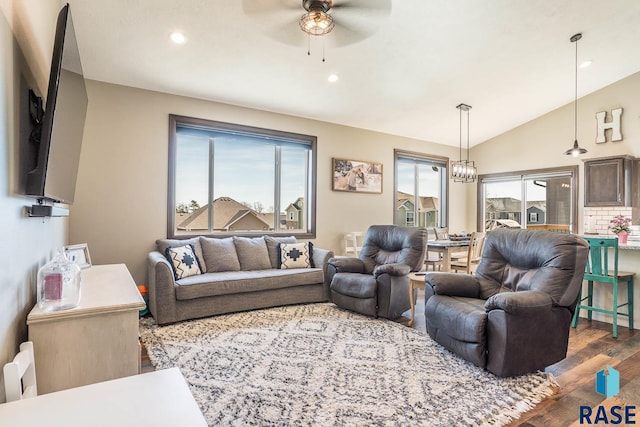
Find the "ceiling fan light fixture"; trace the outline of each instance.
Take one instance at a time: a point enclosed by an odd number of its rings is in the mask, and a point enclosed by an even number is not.
[[[299,24],[301,29],[306,33],[310,35],[319,36],[327,34],[331,32],[335,26],[332,16],[321,10],[310,10],[301,17]]]

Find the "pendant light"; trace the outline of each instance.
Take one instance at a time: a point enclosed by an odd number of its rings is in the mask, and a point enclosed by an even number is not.
[[[578,41],[582,38],[582,34],[580,33],[574,35],[570,38],[570,42],[575,43],[575,87],[574,110],[574,142],[573,147],[563,153],[566,155],[571,155],[575,157],[587,153],[586,149],[579,147],[577,139],[577,102],[578,94],[577,96],[578,78]]]
[[[451,176],[454,182],[470,183],[475,182],[477,174],[477,170],[475,166],[475,162],[469,160],[469,111],[472,107],[465,104],[460,104],[455,108],[458,108],[460,112],[460,134],[459,157],[459,161],[451,161]],[[463,119],[462,117],[463,111],[466,112],[467,118],[467,156],[466,160],[462,160],[462,147]]]

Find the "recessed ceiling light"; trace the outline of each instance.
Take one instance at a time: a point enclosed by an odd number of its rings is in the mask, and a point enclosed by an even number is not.
[[[332,74],[328,76],[328,81],[334,83],[332,82],[337,82],[339,79],[338,75],[336,74]]]
[[[181,32],[177,31],[170,33],[170,38],[174,43],[178,44],[182,44],[186,43],[186,36]]]
[[[589,67],[592,63],[592,61],[591,60],[587,60],[583,62],[579,65],[579,68],[585,68]]]

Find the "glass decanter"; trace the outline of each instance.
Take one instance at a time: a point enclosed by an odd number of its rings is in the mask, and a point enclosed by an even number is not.
[[[38,270],[37,283],[37,302],[40,309],[44,311],[54,311],[72,308],[79,304],[80,296],[81,271],[78,265],[68,260],[63,252],[57,250],[53,259]]]

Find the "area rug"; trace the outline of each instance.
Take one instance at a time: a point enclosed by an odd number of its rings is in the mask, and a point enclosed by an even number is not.
[[[540,373],[514,378],[499,378],[457,357],[433,341],[425,334],[391,321],[366,317],[342,310],[329,303],[282,307],[220,316],[159,327],[149,318],[141,320],[141,338],[156,370],[176,366],[180,368],[209,425],[386,426],[503,425],[532,408],[545,397],[552,395],[557,384],[550,374]]]

